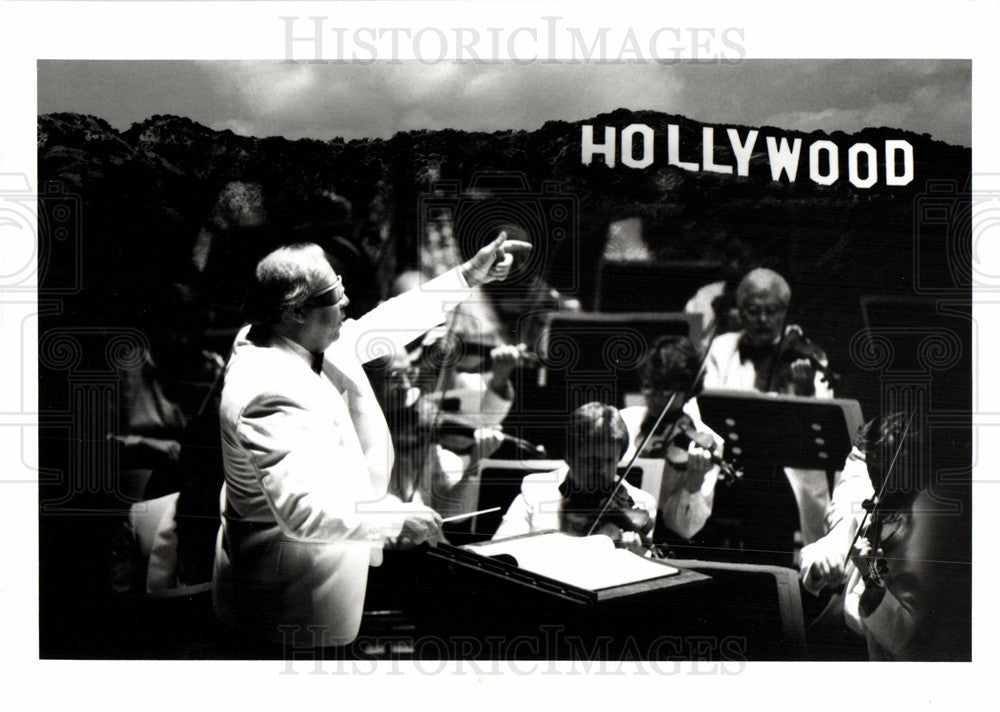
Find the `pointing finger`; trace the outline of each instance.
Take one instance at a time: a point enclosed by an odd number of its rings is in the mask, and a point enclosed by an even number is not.
[[[487,245],[485,249],[493,251],[498,249],[502,247],[507,239],[507,235],[506,231],[501,231],[497,237],[491,242]]]
[[[503,246],[505,252],[514,254],[520,258],[527,255],[534,247],[531,243],[521,240],[512,239],[507,241]]]

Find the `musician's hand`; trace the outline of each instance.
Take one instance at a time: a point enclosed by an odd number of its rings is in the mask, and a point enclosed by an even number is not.
[[[445,540],[441,530],[443,524],[440,515],[434,510],[420,504],[413,504],[406,512],[402,528],[397,540],[398,546],[405,548],[418,545],[425,542],[433,546]]]
[[[791,378],[797,383],[807,383],[812,381],[815,376],[815,370],[811,363],[808,359],[797,359],[790,364]]]
[[[599,527],[595,533],[602,534],[611,538],[614,542],[617,548],[623,548],[636,553],[642,553],[644,549],[641,535],[637,532],[624,531],[616,525],[612,524],[604,524]]]
[[[118,435],[109,433],[105,438],[119,444],[129,458],[145,463],[154,464],[159,461],[178,462],[182,445],[177,440],[148,437],[134,434]]]
[[[491,349],[490,356],[493,364],[492,371],[491,387],[493,382],[500,384],[502,389],[506,383],[521,357],[523,352],[526,348],[524,344],[515,345],[503,344]]]
[[[623,548],[640,555],[644,554],[646,550],[641,536],[638,532],[628,532],[622,531],[620,537],[616,543],[616,548]]]
[[[800,576],[804,587],[815,595],[825,587],[836,588],[844,582],[846,564],[845,553],[822,539],[802,548],[800,555]]]
[[[503,433],[499,428],[483,427],[475,430],[473,435],[475,443],[474,452],[477,459],[482,459],[489,458],[500,446],[505,438]]]
[[[469,260],[460,266],[460,270],[467,284],[471,287],[506,279],[510,272],[514,257],[505,250],[504,245],[507,239],[506,231],[502,231],[496,239],[481,249]]]
[[[856,541],[850,557],[851,562],[855,565],[860,572],[866,577],[876,559],[876,553],[871,547],[867,538],[861,536]]]
[[[686,488],[691,492],[699,490],[703,484],[705,475],[714,465],[711,459],[711,454],[693,442],[688,445],[688,460],[686,474]]]
[[[641,535],[637,532],[633,532],[625,531],[618,526],[612,523],[603,523],[592,533],[606,536],[614,542],[617,548],[623,548],[638,554],[643,554],[645,550],[643,544]]]

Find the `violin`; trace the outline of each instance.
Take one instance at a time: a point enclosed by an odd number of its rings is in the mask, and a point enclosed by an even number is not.
[[[831,370],[824,362],[826,358],[825,354],[821,348],[803,334],[800,327],[792,325],[781,342],[778,357],[780,363],[790,364],[798,360],[808,360],[813,368],[822,374],[824,378],[831,386],[840,381],[840,375]]]
[[[616,526],[623,531],[639,533],[641,537],[647,535],[653,528],[655,522],[646,511],[635,507],[635,502],[624,488],[619,488],[612,494],[610,505],[604,516],[606,522]]]
[[[475,443],[475,428],[452,420],[442,420],[430,429],[428,435],[447,449],[459,455],[466,455],[471,453]],[[544,445],[536,445],[529,441],[506,433],[501,433],[503,442],[511,444],[520,459],[545,459],[548,455]]]
[[[497,342],[489,342],[475,341],[467,338],[460,342],[461,353],[466,357],[461,361],[461,370],[474,371],[486,371],[493,368],[493,350],[501,344]],[[540,358],[535,354],[522,345],[519,351],[517,365],[521,367],[537,367],[540,363]]]
[[[452,368],[460,372],[479,372],[488,371],[493,368],[493,350],[503,344],[498,339],[488,338],[477,338],[473,336],[456,334],[452,332],[434,342],[422,347],[415,360],[428,372],[435,373],[441,368]],[[538,355],[521,344],[518,355],[517,368],[538,367],[541,361]]]
[[[571,490],[568,478],[559,488],[564,497],[563,510],[563,528],[568,533],[578,536],[587,536],[600,516],[600,524],[610,524],[625,532],[634,532],[643,537],[648,535],[655,523],[649,513],[636,507],[635,502],[624,488],[620,487],[610,492],[600,492],[594,493]]]
[[[664,457],[669,465],[676,471],[686,472],[690,458],[689,445],[693,443],[710,454],[710,461],[720,469],[719,480],[731,485],[742,477],[742,471],[716,453],[716,442],[711,434],[697,430],[691,417],[682,411],[678,411],[673,424],[661,430],[648,439],[646,446],[643,450],[644,455],[656,457]],[[648,415],[641,432],[648,432],[647,428],[652,426],[651,419]]]

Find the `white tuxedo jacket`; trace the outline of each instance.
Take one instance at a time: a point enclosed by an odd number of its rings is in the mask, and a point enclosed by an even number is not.
[[[833,531],[829,528],[831,499],[825,471],[789,467],[784,470],[796,500],[800,516],[800,525],[804,544],[809,545],[824,540]],[[746,391],[755,391],[756,369],[752,361],[741,362],[739,351],[739,342],[743,332],[730,332],[716,337],[711,343],[706,360],[704,389],[726,389]],[[815,397],[821,399],[830,399],[834,397],[834,392],[821,373],[817,372],[814,379]],[[832,549],[842,546],[838,542],[843,540],[843,533],[837,533],[828,543]],[[832,520],[842,522],[841,531],[853,518],[841,518],[839,514]],[[838,478],[833,495],[835,503],[837,499],[836,490]],[[842,550],[849,546],[849,540]],[[854,538],[852,532],[848,538]]]
[[[222,500],[222,524],[217,541],[212,597],[218,616],[231,626],[275,640],[318,645],[345,644],[356,637],[361,618],[369,564],[379,565],[384,538],[400,533],[402,516],[398,499],[385,495],[394,458],[388,427],[361,364],[387,351],[386,343],[403,345],[443,320],[445,310],[466,298],[470,292],[455,269],[421,287],[383,304],[361,318],[343,323],[340,337],[326,352],[322,375],[314,374],[305,358],[279,336],[248,339],[249,326],[239,332],[226,371],[220,411],[225,478]]]

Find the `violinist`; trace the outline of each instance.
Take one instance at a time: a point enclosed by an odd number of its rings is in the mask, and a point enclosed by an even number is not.
[[[621,414],[630,435],[630,444],[622,462],[630,461],[637,446],[644,441],[662,411],[669,408],[656,430],[648,440],[640,456],[666,460],[660,494],[659,509],[666,527],[683,540],[689,540],[701,530],[711,513],[720,469],[713,461],[713,454],[717,457],[722,454],[723,439],[702,423],[695,396],[701,391],[701,379],[697,380],[701,359],[695,347],[687,337],[662,336],[654,344],[640,367],[640,376],[645,404],[623,409]],[[670,539],[666,532],[659,531],[660,537]]]
[[[871,660],[922,661],[969,661],[971,653],[971,529],[967,515],[972,499],[968,480],[930,476],[936,465],[946,471],[969,457],[961,448],[949,454],[949,443],[935,441],[934,445],[945,452],[923,459],[920,429],[901,412],[867,424],[858,440],[873,484],[879,489],[877,496],[870,486],[864,507],[866,526],[855,543],[848,568],[849,580],[843,605],[847,625],[865,638]]]
[[[474,510],[478,494],[477,467],[479,461],[493,454],[506,439],[499,425],[511,406],[513,389],[509,380],[510,372],[518,361],[517,347],[501,346],[492,350],[493,364],[492,374],[450,372],[438,383],[438,373],[419,352],[413,356],[399,348],[384,372],[384,408],[396,451],[396,455],[389,486],[390,491],[404,501],[419,501],[446,517]],[[423,349],[432,346],[434,342],[425,342]]]
[[[792,292],[786,280],[778,273],[766,268],[757,268],[748,273],[737,286],[736,301],[742,330],[718,335],[711,343],[706,363],[705,387],[756,391],[825,398],[833,397],[829,374],[823,374],[828,365],[826,356],[819,347],[805,339],[800,326],[786,323]]]
[[[766,392],[821,398],[833,398],[833,392],[827,358],[821,350],[805,338],[799,325],[788,324],[788,311],[792,294],[787,281],[778,273],[766,268],[757,268],[748,273],[737,286],[736,301],[742,326],[739,332],[722,334],[713,339],[706,358],[704,386],[708,388]],[[773,523],[760,521],[753,525],[762,536],[757,538],[768,548],[776,547],[767,531],[790,530],[776,546],[792,549],[792,531],[799,528],[803,545],[813,544],[829,532],[824,518],[830,499],[826,471],[784,467],[784,476],[791,489],[769,486],[763,482],[761,473],[774,467],[772,463],[754,463],[758,474],[746,482],[743,495],[745,501],[736,505],[752,519],[765,508],[772,512]],[[804,562],[803,567],[807,569],[812,562]]]
[[[524,478],[520,493],[511,504],[493,538],[500,539],[538,531],[555,530],[579,536],[590,533],[608,536],[618,545],[638,552],[652,541],[657,505],[652,495],[624,482],[614,495],[603,516],[598,517],[614,488],[618,462],[627,449],[629,442],[628,431],[617,408],[592,401],[571,413],[567,465],[554,471],[531,474]]]

